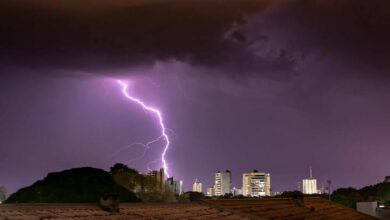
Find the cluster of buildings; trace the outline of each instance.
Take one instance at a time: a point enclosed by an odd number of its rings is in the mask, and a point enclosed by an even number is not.
[[[136,193],[148,193],[155,192],[162,193],[168,191],[175,193],[175,194],[179,195],[183,194],[183,181],[181,180],[174,179],[173,177],[167,178],[165,178],[165,172],[163,168],[159,169],[161,170],[151,171],[145,174],[141,174],[139,178],[135,177],[135,178],[129,181],[129,182],[133,182],[134,187],[131,190]]]
[[[217,196],[223,196],[229,194],[233,196],[237,196],[241,195],[250,197],[271,196],[271,182],[269,173],[261,172],[255,170],[251,172],[241,174],[243,183],[242,185],[242,189],[232,187],[232,172],[229,170],[227,170],[223,172],[219,171],[215,173],[214,178],[214,186],[207,188],[206,195],[210,197]],[[202,192],[202,183],[196,180],[193,185],[193,191],[198,192]]]
[[[258,197],[265,196],[271,196],[271,178],[269,173],[264,172],[260,172],[257,170],[253,170],[252,172],[244,173],[242,175],[242,188],[232,187],[231,183],[232,177],[232,172],[229,170],[222,172],[219,171],[215,173],[214,178],[214,185],[206,189],[206,195],[210,197],[219,196],[223,196],[227,194],[234,196]],[[302,180],[302,194],[320,194],[325,193],[324,187],[317,189],[317,180],[313,176],[312,172],[312,168],[310,166],[310,173],[308,178]],[[199,180],[195,180],[192,191],[198,192],[202,192],[202,184]]]
[[[235,196],[256,197],[271,196],[271,180],[270,173],[262,172],[255,170],[242,174],[242,188],[232,187],[232,173],[230,170],[222,171],[217,171],[214,175],[214,185],[207,188],[205,194],[210,197],[216,197],[228,195]],[[164,169],[160,169],[159,171],[152,171],[147,174],[153,181],[152,188],[158,191],[164,191],[168,190],[178,195],[183,194],[183,180],[177,180],[172,177],[165,179]],[[309,177],[302,180],[302,192],[305,194],[321,194],[325,192],[323,187],[319,189],[317,187],[317,180],[313,176],[311,166],[309,176]],[[192,192],[197,192],[204,193],[202,182],[196,179],[192,187]]]

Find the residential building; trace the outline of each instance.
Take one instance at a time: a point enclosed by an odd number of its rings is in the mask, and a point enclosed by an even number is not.
[[[193,184],[193,190],[191,191],[196,192],[200,192],[201,194],[202,190],[202,183],[196,179],[194,183]]]
[[[303,194],[317,194],[317,180],[313,178],[312,172],[312,168],[310,166],[310,171],[309,178],[307,179],[303,179],[302,184],[302,190]]]
[[[174,194],[179,195],[183,194],[183,181],[181,180],[174,180],[174,179],[172,176],[165,181],[165,186],[167,191],[168,190],[171,192],[176,193]]]
[[[231,193],[231,176],[232,178],[231,171],[229,170],[224,171],[226,172],[221,172],[219,171],[215,173],[215,177],[214,194],[216,196],[223,196],[223,195]]]
[[[144,176],[145,178],[144,177],[143,188],[142,186],[144,192],[154,191],[163,192],[165,189],[165,185],[164,187],[165,181],[165,173],[163,168],[162,168],[158,171],[151,171]]]
[[[243,183],[242,192],[244,196],[258,197],[261,196],[271,196],[271,185],[270,174],[268,173],[263,172],[259,172],[256,170],[252,171],[254,172],[248,173],[244,173],[243,176]]]

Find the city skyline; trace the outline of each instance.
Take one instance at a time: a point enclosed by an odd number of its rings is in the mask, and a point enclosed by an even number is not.
[[[108,170],[114,163],[122,163],[143,173],[165,167],[167,175],[183,181],[185,191],[191,189],[195,177],[202,181],[203,191],[214,184],[216,171],[232,170],[231,187],[243,185],[241,174],[255,169],[272,174],[272,191],[295,190],[307,175],[307,167],[314,166],[318,187],[332,180],[332,188],[367,186],[389,175],[390,86],[389,67],[390,47],[390,2],[381,0],[367,1],[344,0],[335,2],[317,1],[228,0],[224,1],[188,0],[127,0],[113,1],[39,0],[1,0],[0,6],[0,184],[11,193],[44,177],[47,173],[78,167],[94,167]]]

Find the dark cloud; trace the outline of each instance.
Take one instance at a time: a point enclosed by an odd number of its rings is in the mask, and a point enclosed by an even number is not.
[[[237,76],[260,73],[264,76],[280,79],[288,79],[295,76],[298,68],[310,59],[338,59],[364,66],[371,65],[378,69],[388,68],[387,59],[390,54],[390,28],[390,3],[384,0],[366,1],[265,1],[261,0],[227,1],[185,0],[121,1],[110,2],[104,1],[33,1],[23,0],[21,1],[2,1],[0,9],[0,29],[1,43],[0,62],[3,68],[11,67],[69,69],[88,71],[100,71],[144,65],[170,59],[175,59],[195,65],[209,66],[221,68],[222,72]]]
[[[318,1],[204,0],[55,0],[0,0],[0,122],[1,160],[0,173],[7,178],[5,184],[13,191],[36,180],[50,171],[86,165],[107,168],[120,159],[125,163],[132,156],[140,155],[137,150],[127,152],[111,161],[105,161],[106,156],[126,144],[155,137],[156,127],[138,106],[132,105],[123,98],[112,74],[119,74],[132,83],[131,92],[153,106],[161,108],[168,125],[178,136],[172,134],[172,149],[167,153],[176,177],[183,178],[189,189],[194,178],[198,177],[211,185],[213,169],[234,168],[235,184],[241,184],[239,173],[254,169],[269,170],[272,174],[274,189],[295,189],[296,181],[303,178],[309,165],[313,164],[320,180],[333,179],[336,186],[360,186],[371,184],[386,174],[389,137],[390,90],[388,77],[390,50],[390,2],[386,0],[363,1],[359,0]],[[89,79],[49,77],[48,76],[87,76]],[[143,160],[131,165],[142,170],[146,167]],[[150,159],[154,159],[161,150],[156,146]],[[96,73],[111,77],[96,77]],[[17,76],[2,77],[6,73]],[[10,173],[9,166],[17,171]]]
[[[29,1],[2,1],[0,14],[1,26],[1,65],[10,65],[36,67],[57,67],[97,69],[102,68],[120,68],[173,58],[204,64],[219,63],[226,59],[229,49],[227,44],[222,38],[223,34],[229,27],[232,22],[240,20],[244,15],[264,7],[265,1],[246,0],[242,1],[214,1],[196,0],[178,1],[174,0],[160,1],[122,1],[111,3],[104,1],[87,1],[72,1],[40,1],[36,3]]]

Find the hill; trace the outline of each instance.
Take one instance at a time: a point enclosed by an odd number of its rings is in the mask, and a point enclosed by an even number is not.
[[[54,173],[50,173],[42,180],[36,182],[30,186],[20,189],[9,197],[6,201],[6,203],[91,203],[98,202],[100,196],[109,193],[114,193],[119,195],[120,202],[138,202],[139,200],[135,195],[135,194],[127,190],[123,187],[117,184],[109,173],[103,170],[89,167],[85,167],[83,168],[76,168]]]

